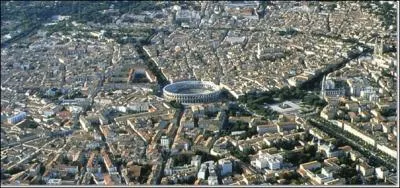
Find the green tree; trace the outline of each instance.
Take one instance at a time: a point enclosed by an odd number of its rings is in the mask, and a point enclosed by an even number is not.
[[[43,175],[46,169],[46,168],[42,163],[39,170],[39,172],[42,176]]]
[[[337,5],[333,3],[327,6],[328,11],[329,10],[332,11],[336,10],[334,9],[337,8]]]
[[[349,184],[355,185],[359,185],[362,184],[362,180],[360,176],[356,175],[358,176],[352,176],[354,177],[350,178],[350,180]]]

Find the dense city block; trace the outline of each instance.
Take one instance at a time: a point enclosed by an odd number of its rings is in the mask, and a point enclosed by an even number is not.
[[[392,1],[160,1],[1,1],[1,185],[173,185],[263,185],[398,185],[398,93],[397,14],[398,2]]]

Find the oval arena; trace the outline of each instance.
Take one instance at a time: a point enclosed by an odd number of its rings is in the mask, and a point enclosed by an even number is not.
[[[180,82],[172,83],[168,85],[163,88],[163,94],[165,99],[169,101],[175,100],[181,103],[203,103],[214,102],[218,100],[220,96],[221,91],[220,87],[211,82],[205,81],[182,81]]]

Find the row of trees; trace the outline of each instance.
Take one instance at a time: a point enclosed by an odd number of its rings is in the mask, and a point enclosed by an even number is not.
[[[327,102],[319,97],[319,96],[312,94],[308,95],[307,95],[302,99],[302,103],[303,101],[304,103],[309,105],[322,107],[328,104],[327,103]]]
[[[257,104],[262,103],[268,103],[281,102],[286,100],[295,99],[300,99],[305,96],[307,92],[298,88],[294,88],[284,87],[281,89],[273,89],[273,90],[256,93],[249,93],[245,95],[239,97],[240,102],[249,104],[253,103]],[[274,98],[279,98],[279,101],[275,101]]]
[[[392,116],[396,116],[397,114],[397,113],[396,109],[385,108],[380,111],[381,115],[387,117]]]
[[[139,55],[147,64],[148,67],[151,72],[157,77],[157,81],[161,88],[162,88],[166,85],[170,83],[169,82],[165,77],[164,75],[154,62],[147,56],[142,47],[143,46],[137,45],[136,48]],[[141,43],[145,43],[143,44],[149,43],[150,37],[149,37],[144,41]],[[148,35],[151,36],[155,31],[156,30],[151,30],[152,34]]]
[[[273,120],[271,119],[276,119],[278,118],[278,114],[277,112],[272,110],[271,108],[267,107],[266,107],[263,105],[259,105],[255,106],[249,106],[249,108],[254,110],[257,114],[259,114],[263,116],[263,119],[268,119]]]
[[[353,141],[357,143],[358,144],[355,144],[344,139],[342,139],[343,142],[350,146],[354,149],[358,151],[363,155],[365,156],[369,156],[370,160],[369,159],[369,164],[373,166],[379,166],[384,165],[389,168],[393,168],[395,167],[391,164],[395,164],[395,160],[394,162],[393,159],[389,157],[385,158],[388,161],[384,161],[380,159],[380,158],[370,154],[371,153],[367,151],[374,151],[380,154],[382,154],[382,156],[386,156],[387,155],[383,154],[378,150],[371,145],[367,144],[356,136],[346,131],[344,131],[340,128],[325,120],[321,118],[318,118],[327,126],[323,126],[319,124],[315,123],[311,121],[307,121],[312,125],[322,130],[330,135],[332,135],[341,139],[342,137],[351,139]],[[360,146],[360,145],[367,149],[363,150]]]
[[[308,93],[304,90],[298,88],[298,87],[294,88],[284,87],[285,88],[268,91],[256,93],[249,93],[239,97],[239,102],[247,104],[247,107],[256,113],[261,115],[268,119],[276,119],[278,116],[277,112],[273,111],[271,108],[265,107],[265,103],[269,103],[269,104],[278,102],[282,102],[287,100],[298,99],[302,99],[302,102],[309,105],[322,107],[326,105],[327,103],[317,95]]]

